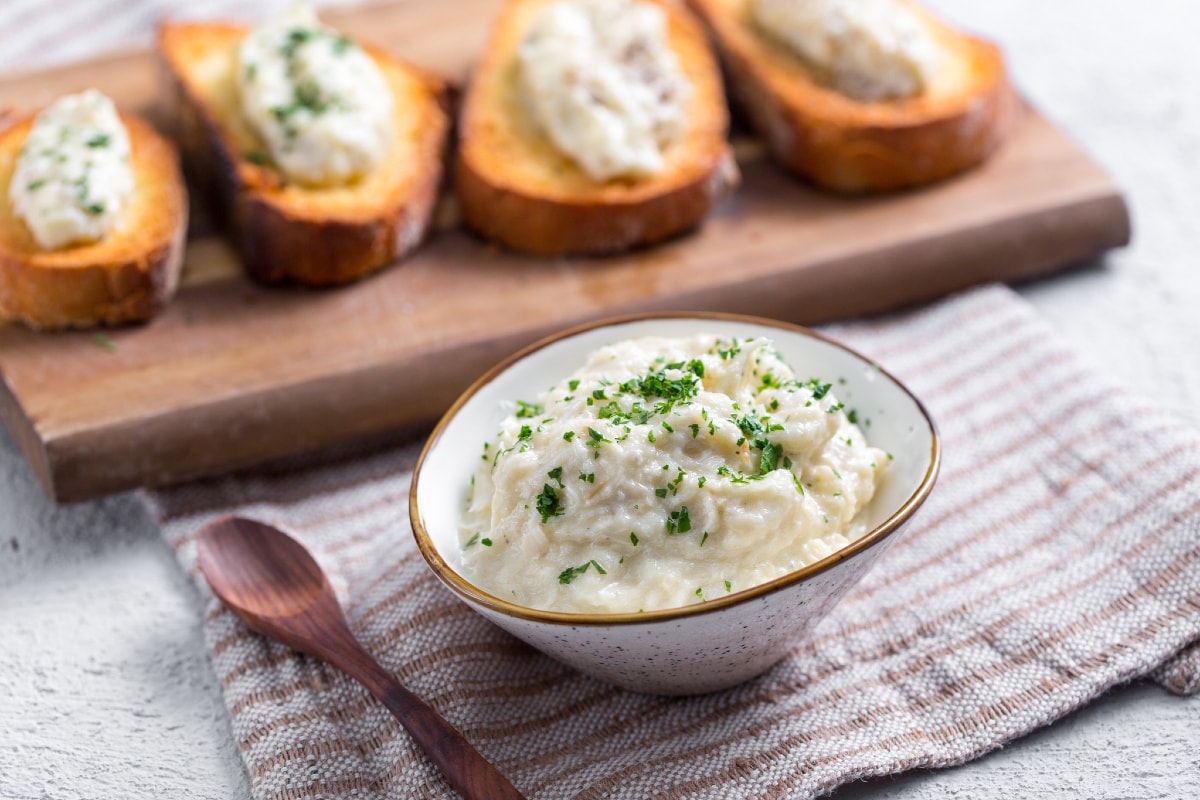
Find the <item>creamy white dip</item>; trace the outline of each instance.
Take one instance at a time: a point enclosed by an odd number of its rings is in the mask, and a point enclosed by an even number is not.
[[[700,336],[686,339],[648,338],[617,343],[597,350],[575,374],[528,402],[519,402],[494,439],[483,446],[459,530],[465,574],[497,597],[531,607],[569,612],[638,612],[703,602],[771,580],[835,552],[866,531],[856,518],[872,497],[889,455],[868,445],[825,379],[796,376],[768,339],[728,339]]]
[[[751,14],[760,28],[789,47],[799,56],[814,66],[836,91],[860,100],[869,101],[908,97],[921,93],[929,84],[936,68],[937,48],[928,29],[911,9],[897,0],[751,0]]]
[[[666,16],[662,9],[652,4],[630,0],[560,0],[547,6],[534,22],[518,49],[520,92],[532,116],[556,148],[571,159],[597,182],[620,177],[645,177],[659,172],[664,166],[663,150],[682,136],[685,126],[685,106],[690,88],[673,51],[668,46]]]
[[[274,162],[288,178],[300,184],[317,187],[344,184],[372,170],[385,159],[392,136],[393,96],[379,67],[357,43],[319,22],[311,8],[299,3],[280,16],[266,20],[246,36],[239,48],[236,81],[244,117],[264,141]]]
[[[39,113],[19,153],[7,193],[16,215],[24,222],[41,248],[49,250],[72,244],[99,241],[120,224],[123,211],[133,193],[134,183],[128,135],[111,100],[96,90],[88,90],[81,93],[62,97]]]

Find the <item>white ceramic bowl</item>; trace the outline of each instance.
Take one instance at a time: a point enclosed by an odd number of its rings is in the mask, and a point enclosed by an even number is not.
[[[688,313],[625,317],[571,329],[530,346],[493,368],[462,395],[439,423],[425,447],[412,479],[410,513],[417,546],[437,577],[476,611],[522,640],[589,675],[635,691],[660,694],[694,694],[726,688],[760,674],[782,659],[869,569],[930,493],[939,469],[940,445],[934,424],[918,400],[883,369],[845,347],[807,329],[767,320],[723,314]],[[867,512],[872,530],[845,548],[818,562],[761,585],[695,605],[643,613],[597,614],[551,612],[515,605],[478,588],[460,572],[459,518],[481,443],[493,437],[512,402],[564,378],[580,366],[588,354],[604,344],[648,335],[687,336],[703,332],[729,337],[769,336],[798,373],[838,377],[837,398],[871,419],[867,440],[894,456],[885,477]]]

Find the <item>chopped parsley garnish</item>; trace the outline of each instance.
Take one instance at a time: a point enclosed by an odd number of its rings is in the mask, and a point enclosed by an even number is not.
[[[288,32],[287,41],[280,47],[280,51],[286,58],[290,59],[294,57],[297,47],[307,41],[313,38],[315,32],[307,29],[299,28]]]
[[[752,437],[766,432],[764,425],[765,418],[760,420],[759,418],[751,414],[747,414],[741,417],[734,415],[731,418],[746,437]]]
[[[561,489],[564,485],[562,481],[562,476],[563,470],[562,466],[558,466],[548,472],[547,475],[558,483],[558,484]]]
[[[672,535],[678,533],[688,533],[691,529],[691,522],[688,507],[683,505],[679,510],[671,512],[666,523],[668,535]]]
[[[575,578],[584,573],[591,567],[594,567],[598,574],[606,576],[607,572],[596,560],[592,559],[582,565],[575,567],[569,567],[563,570],[558,577],[559,584],[569,585]]]
[[[706,541],[710,534],[706,531],[704,531],[701,538],[699,545],[702,547]]]
[[[630,531],[630,538],[632,545],[636,547],[638,545],[639,539],[634,531]]]
[[[555,489],[549,484],[544,484],[543,490],[537,497],[535,506],[541,517],[542,524],[545,524],[552,517],[562,516],[563,512],[560,498]]]
[[[477,531],[476,533],[471,536],[463,546],[464,550],[474,545],[479,541],[480,535]]]
[[[741,352],[737,339],[734,339],[730,341],[728,348],[721,348],[719,344],[715,350],[722,360],[730,360]]]
[[[731,592],[731,585],[732,587],[731,581],[725,579],[724,584],[727,592]]]
[[[587,483],[594,484],[595,480],[595,473],[585,473],[581,472],[578,477],[582,481]]]
[[[480,541],[481,544],[487,547],[493,546],[493,541],[489,538],[482,538]]]
[[[781,450],[780,446],[766,440],[759,442],[761,452],[759,469],[759,473],[764,475],[776,469],[778,460]]]
[[[573,439],[575,435],[575,431],[566,431],[563,435],[563,440],[569,442]]]
[[[46,181],[45,179],[37,179],[28,183],[26,187],[27,191],[33,191],[45,185]]]
[[[606,438],[592,427],[588,427],[587,429],[589,440],[586,444],[598,450],[603,443],[611,443],[611,440]]]
[[[93,202],[83,207],[83,210],[92,215],[99,215],[104,213],[105,209],[105,204],[98,202]]]
[[[541,405],[518,400],[517,405],[516,418],[532,418],[537,417],[543,414],[544,410]]]
[[[667,488],[655,488],[655,495],[660,498],[665,498],[667,492]]]
[[[691,429],[693,438],[697,438],[699,431],[699,427],[700,427],[698,423],[693,423],[688,426]]]
[[[518,441],[525,441],[530,439],[532,434],[532,429],[529,425],[525,425],[520,428],[518,436]]]
[[[117,344],[107,336],[101,333],[98,333],[93,336],[93,342],[104,349],[109,352],[117,352]]]
[[[807,385],[810,389],[814,400],[822,400],[832,387],[832,384],[828,383],[823,384],[818,380],[814,378],[809,381]]]
[[[87,147],[95,149],[96,148],[100,148],[107,147],[111,141],[110,135],[106,133],[99,133],[87,140],[86,143]]]
[[[578,387],[581,382],[577,379],[571,379],[568,384],[570,391],[575,391]]]

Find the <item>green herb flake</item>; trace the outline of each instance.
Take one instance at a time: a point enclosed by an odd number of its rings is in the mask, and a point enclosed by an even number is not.
[[[732,586],[731,581],[725,579],[724,584],[727,592],[730,592]]]
[[[683,506],[678,510],[670,513],[666,523],[667,531],[669,535],[688,533],[691,529],[691,523],[689,511],[687,506]]]
[[[477,532],[471,536],[463,546],[464,550],[475,545],[479,540],[480,536],[481,535]]]
[[[40,188],[46,184],[46,179],[37,179],[28,183],[26,186],[27,191],[34,191]]]
[[[632,545],[636,547],[639,543],[639,539],[634,531],[630,531],[630,538]]]
[[[86,143],[87,147],[95,149],[107,147],[111,141],[111,136],[106,133],[98,133],[87,140]]]
[[[546,524],[550,518],[560,516],[564,513],[561,506],[561,500],[554,488],[549,484],[544,484],[542,492],[537,496],[535,506],[541,517],[541,523]]]
[[[759,474],[764,475],[776,469],[781,450],[780,446],[769,441],[764,440],[759,443],[761,451],[759,469]]]
[[[560,488],[564,486],[562,479],[563,470],[562,466],[558,466],[549,471],[547,474],[551,479],[555,480]]]
[[[694,423],[687,426],[691,429],[693,438],[697,438],[699,433],[699,429],[700,427],[698,423]]]
[[[586,473],[580,472],[578,477],[582,481],[591,484],[595,484],[595,473]]]
[[[704,531],[701,538],[699,545],[701,548],[709,537],[709,533],[706,531]]]
[[[527,425],[523,425],[520,429],[518,436],[518,441],[526,441],[530,439],[533,431],[531,427]]]
[[[481,538],[480,543],[484,546],[489,547],[493,547],[493,541],[489,538]]]
[[[575,578],[584,573],[590,568],[594,568],[600,576],[608,573],[596,560],[592,559],[582,565],[575,567],[569,567],[563,570],[558,577],[559,584],[569,585]]]
[[[545,412],[543,408],[540,404],[526,402],[521,400],[517,400],[517,409],[515,415],[517,419],[526,418],[532,418],[540,416]]]
[[[655,488],[655,495],[660,498],[665,498],[667,492],[667,488]]]
[[[575,435],[575,431],[568,431],[563,434],[563,440],[569,442],[573,439]]]
[[[117,346],[115,342],[103,333],[97,333],[92,337],[92,341],[97,345],[109,352],[117,352]]]

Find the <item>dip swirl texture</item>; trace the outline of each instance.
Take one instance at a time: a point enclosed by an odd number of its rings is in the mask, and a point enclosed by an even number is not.
[[[499,598],[530,607],[567,612],[613,613],[646,611],[703,602],[771,580],[832,554],[866,531],[856,518],[872,497],[890,456],[869,444],[832,389],[837,376],[798,378],[767,338],[725,339],[704,335],[685,339],[649,338],[619,342],[597,350],[577,372],[529,401],[518,401],[494,440],[484,443],[459,529],[464,571],[477,585]]]

